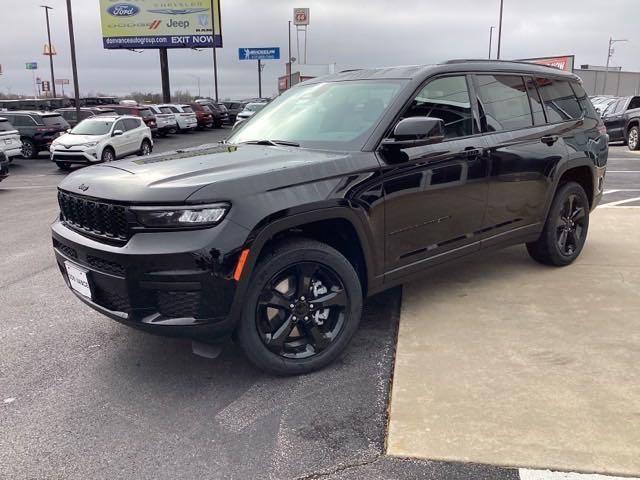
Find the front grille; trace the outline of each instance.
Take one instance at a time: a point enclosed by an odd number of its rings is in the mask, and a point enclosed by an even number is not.
[[[55,152],[54,153],[54,160],[57,161],[65,160],[66,161],[86,161],[86,159],[84,155],[70,154],[62,154]]]
[[[127,208],[123,206],[99,201],[86,197],[74,195],[59,191],[58,198],[63,222],[77,230],[110,240],[121,241],[127,241],[130,237],[130,233],[127,218]]]
[[[115,262],[110,261],[103,259],[91,255],[87,255],[87,262],[89,265],[97,270],[114,275],[121,276],[125,276],[125,268],[121,265]]]

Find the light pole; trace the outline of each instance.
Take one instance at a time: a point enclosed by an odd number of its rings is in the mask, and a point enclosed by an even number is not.
[[[198,91],[198,97],[201,98],[201,84],[200,77],[192,74],[189,74],[189,76],[193,78],[197,81]]]
[[[48,40],[48,54],[50,59],[51,79],[51,86],[53,94],[53,98],[57,97],[56,91],[54,70],[53,57],[53,50],[51,40],[50,26],[49,17],[49,10],[53,9],[52,7],[45,5],[40,6],[45,9]]]
[[[609,70],[610,60],[614,52],[613,45],[618,42],[627,42],[627,39],[614,39],[610,36],[608,47],[608,51],[605,72],[605,76],[602,93],[604,95],[606,94],[605,90],[606,90],[607,81]]]
[[[491,25],[490,29],[489,44],[489,50],[488,59],[491,59],[492,47],[493,30],[497,27]]]
[[[500,8],[499,23],[498,36],[497,57],[498,60],[501,59],[501,39],[502,35],[503,15],[503,8],[504,0],[500,0]]]
[[[75,39],[73,27],[73,20],[72,13],[71,0],[66,0],[67,7],[68,27],[69,32],[71,56],[74,85],[75,105],[77,118],[80,118],[80,109],[79,86],[77,67],[75,43]]]
[[[291,43],[291,26],[292,22],[288,20],[288,59],[289,73],[289,77],[288,88],[290,89],[292,86],[292,64]]]

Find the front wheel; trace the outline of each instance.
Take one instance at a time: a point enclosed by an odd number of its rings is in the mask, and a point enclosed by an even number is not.
[[[640,130],[637,126],[633,126],[629,131],[627,143],[629,150],[635,151],[640,149]]]
[[[143,156],[147,156],[151,154],[152,152],[152,148],[151,144],[148,139],[147,141],[146,138],[142,143],[140,148],[139,155]]]
[[[115,154],[114,150],[110,147],[108,147],[103,150],[101,158],[101,161],[106,163],[111,162],[115,160]]]
[[[563,185],[557,192],[553,202],[541,236],[537,241],[527,244],[527,249],[532,258],[542,264],[554,266],[566,266],[575,261],[580,254],[584,246],[588,232],[590,207],[588,198],[584,190],[578,183],[570,182]]]
[[[363,296],[359,277],[351,263],[339,252],[326,244],[310,240],[296,240],[280,245],[259,262],[250,281],[245,306],[237,333],[240,345],[250,361],[260,369],[275,375],[292,375],[308,373],[324,367],[336,359],[345,349],[357,329],[361,316]]]

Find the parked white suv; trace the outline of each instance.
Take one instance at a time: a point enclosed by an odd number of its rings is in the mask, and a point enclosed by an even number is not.
[[[10,161],[15,157],[22,154],[22,141],[19,133],[7,119],[8,118],[0,117],[0,151],[4,153],[7,159]]]
[[[148,106],[156,118],[159,136],[165,136],[168,134],[174,134],[178,131],[178,126],[175,113],[166,106],[150,105],[144,105]]]
[[[180,104],[165,104],[157,106],[161,109],[165,107],[174,113],[177,122],[178,128],[182,132],[194,130],[197,128],[198,124],[196,115],[192,108],[188,105]]]
[[[50,147],[51,159],[61,170],[68,170],[71,164],[90,164],[102,162],[109,162],[132,154],[145,155],[151,154],[153,146],[152,133],[140,117],[132,116],[109,116],[105,115],[84,120],[66,134],[56,139]]]

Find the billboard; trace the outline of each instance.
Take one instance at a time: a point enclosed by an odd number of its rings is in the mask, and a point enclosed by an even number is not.
[[[522,59],[521,61],[543,65],[560,69],[569,72],[573,72],[574,66],[575,56],[571,55],[567,56],[547,57],[532,58],[530,59]]]
[[[169,48],[210,48],[214,46],[213,25],[211,7],[213,3],[215,18],[215,46],[219,48],[223,47],[220,11],[220,0],[100,0],[101,19],[104,49],[146,49]]]

